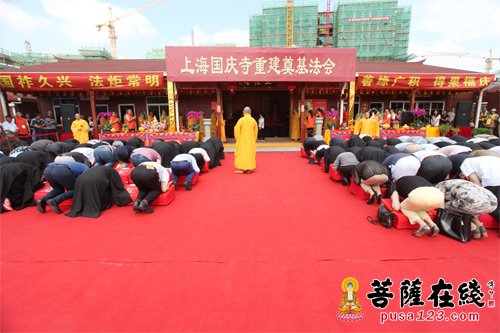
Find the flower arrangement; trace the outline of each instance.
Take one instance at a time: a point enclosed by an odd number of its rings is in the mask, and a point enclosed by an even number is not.
[[[100,112],[97,116],[97,120],[101,125],[106,122],[107,122],[110,117],[112,116],[112,112]]]
[[[162,132],[166,130],[167,125],[163,122],[159,122],[154,120],[155,121],[143,121],[140,126],[138,130],[141,132],[151,132],[149,133],[158,132]]]
[[[203,114],[203,112],[199,111],[189,111],[187,114],[188,122],[190,130],[191,129],[194,131],[198,131],[200,128],[200,119]]]
[[[328,128],[333,129],[336,125],[337,127],[337,111],[333,108],[329,110],[331,111],[326,111],[324,116],[326,125]]]
[[[411,124],[415,127],[422,127],[424,124],[423,120],[420,118],[423,117],[426,115],[426,110],[422,108],[414,108],[416,109],[411,110],[415,118],[414,122]]]

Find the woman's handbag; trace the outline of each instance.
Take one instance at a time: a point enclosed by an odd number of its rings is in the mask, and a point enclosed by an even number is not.
[[[370,217],[367,218],[370,223],[375,224],[379,223],[380,224],[387,228],[391,228],[393,226],[394,218],[395,218],[394,214],[390,211],[383,205],[381,204],[378,209],[377,216],[377,220],[374,220]]]
[[[438,210],[434,221],[440,229],[440,233],[464,243],[469,241],[471,238],[471,230],[472,216],[467,214],[461,214],[455,213],[445,209],[438,209]]]

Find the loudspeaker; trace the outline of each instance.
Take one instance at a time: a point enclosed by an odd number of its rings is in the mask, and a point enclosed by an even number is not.
[[[408,125],[412,123],[414,121],[414,117],[412,112],[408,111],[403,111],[401,115],[401,122],[400,126]]]
[[[469,101],[466,101],[462,102],[458,102],[456,108],[456,113],[454,122],[454,126],[457,127],[469,127],[470,125],[471,119],[471,115],[472,107],[473,103]]]
[[[61,104],[61,108],[60,112],[62,120],[62,125],[63,133],[71,133],[71,125],[74,120],[75,120],[75,116],[76,110],[75,105],[71,104]]]

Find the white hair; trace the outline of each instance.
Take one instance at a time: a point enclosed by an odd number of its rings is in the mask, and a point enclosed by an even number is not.
[[[243,113],[246,114],[251,114],[251,108],[247,106],[243,109]]]

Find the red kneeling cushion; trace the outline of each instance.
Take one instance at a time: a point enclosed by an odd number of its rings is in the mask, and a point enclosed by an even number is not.
[[[302,158],[308,158],[308,157],[303,146],[302,148],[301,146],[300,150],[300,154]]]
[[[488,229],[498,229],[499,225],[499,221],[495,219],[492,215],[488,214],[482,214],[478,217],[481,222],[482,222],[484,227]]]
[[[133,182],[130,177],[130,175],[133,169],[133,167],[134,166],[130,165],[129,168],[124,169],[124,168],[115,169],[118,173],[124,185],[125,184],[129,184],[133,183]]]
[[[361,186],[357,184],[351,179],[351,183],[349,188],[350,192],[359,198],[363,200],[367,200],[370,198],[369,194],[364,191],[361,187]],[[382,187],[381,190],[382,195],[385,195],[387,189],[384,187]]]
[[[196,173],[192,180],[191,185],[195,185],[198,181],[199,177],[199,173]],[[185,176],[179,176],[178,183],[178,185],[183,186],[185,181]]]
[[[166,192],[162,192],[153,202],[152,205],[156,206],[163,205],[165,206],[171,203],[175,198],[175,191],[174,186],[170,186],[168,190]],[[137,199],[137,198],[139,191],[135,184],[128,184],[124,186],[126,187],[125,188],[130,195],[132,199],[132,202],[128,204],[130,205],[134,205],[133,204]]]
[[[205,173],[209,171],[209,166],[210,162],[205,161],[205,163],[202,169],[201,168],[201,172],[204,172]]]
[[[52,188],[48,182],[44,182],[44,187],[34,193],[34,200],[40,200],[46,195],[53,190],[52,189]],[[60,203],[59,206],[61,208],[67,207],[71,207],[72,205],[72,199],[68,199]],[[50,206],[47,205],[47,209],[50,209]]]
[[[337,171],[333,169],[333,164],[331,164],[329,168],[329,174],[331,179],[335,181],[342,181],[343,179],[341,175]]]

